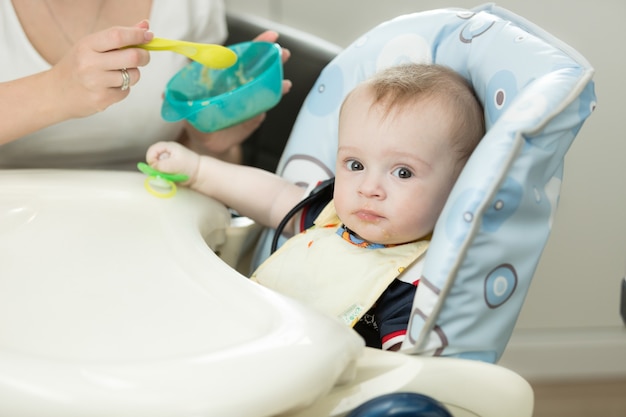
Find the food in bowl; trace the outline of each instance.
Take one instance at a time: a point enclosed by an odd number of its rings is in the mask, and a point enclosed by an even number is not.
[[[264,42],[244,42],[228,46],[238,55],[238,60],[232,67],[225,69],[212,69],[192,61],[171,78],[166,87],[161,116],[167,121],[174,122],[185,119],[198,130],[205,132],[212,132],[240,123],[272,108],[279,102],[282,94],[282,82],[283,76],[280,47],[274,43]]]

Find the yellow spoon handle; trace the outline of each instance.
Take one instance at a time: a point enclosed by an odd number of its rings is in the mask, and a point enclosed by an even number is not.
[[[230,49],[221,45],[213,44],[205,44],[182,41],[159,38],[154,38],[147,43],[132,46],[151,51],[169,51],[181,54],[208,67],[221,69],[231,67],[237,60],[237,55]]]
[[[150,41],[146,43],[134,46],[149,50],[157,51],[160,50],[171,50],[176,49],[181,46],[196,47],[208,44],[203,44],[184,41],[167,39],[163,38],[159,38],[155,37]],[[215,45],[218,46],[222,45]]]

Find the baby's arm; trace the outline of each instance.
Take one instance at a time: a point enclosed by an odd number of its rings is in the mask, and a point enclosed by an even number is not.
[[[183,173],[189,175],[190,180],[184,184],[197,191],[216,199],[244,216],[249,217],[258,223],[268,227],[275,228],[290,209],[296,205],[304,196],[305,190],[273,173],[257,168],[229,163],[207,156],[202,156],[175,142],[159,142],[149,148],[146,158],[149,165],[162,172],[175,173]],[[285,230],[294,230],[289,225]]]

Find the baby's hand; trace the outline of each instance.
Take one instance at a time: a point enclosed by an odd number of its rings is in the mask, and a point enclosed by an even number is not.
[[[190,179],[186,184],[192,184],[195,180],[199,164],[199,155],[180,144],[176,142],[158,142],[149,148],[146,155],[146,161],[152,168],[165,173],[184,174],[188,175]]]

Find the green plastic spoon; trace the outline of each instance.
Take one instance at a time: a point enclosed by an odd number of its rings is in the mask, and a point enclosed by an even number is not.
[[[237,55],[230,49],[221,45],[213,44],[205,44],[159,38],[153,38],[152,40],[144,44],[133,45],[132,47],[140,48],[151,51],[169,51],[181,54],[209,68],[223,69],[234,65],[237,60]]]

